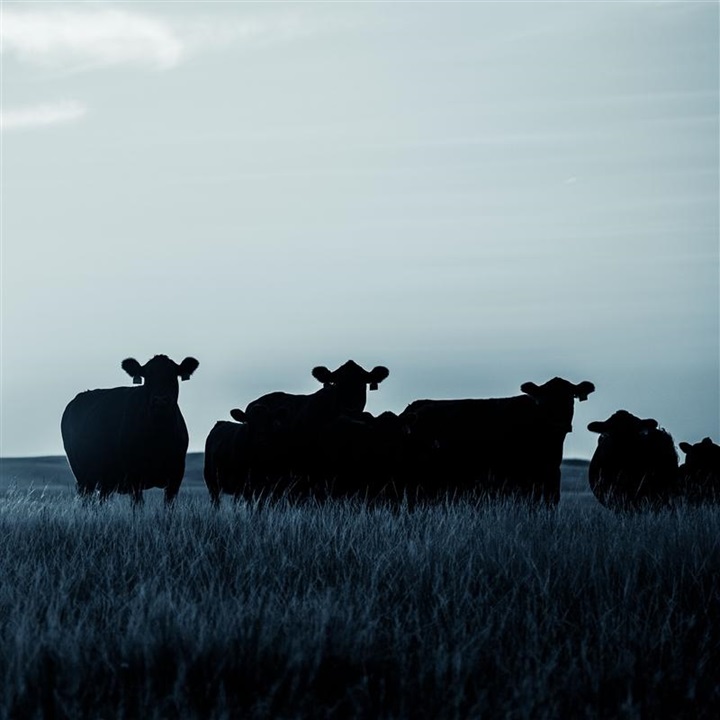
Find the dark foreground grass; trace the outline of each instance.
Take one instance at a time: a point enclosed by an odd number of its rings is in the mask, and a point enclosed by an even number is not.
[[[703,509],[672,514],[616,516],[599,507],[562,507],[553,515],[510,506],[479,509],[463,505],[397,513],[342,504],[313,508],[231,506],[212,512],[205,498],[184,498],[171,513],[152,503],[134,514],[125,497],[101,507],[84,507],[71,498],[45,500],[12,493],[0,500],[0,718],[554,718],[717,718],[720,714],[720,513]]]

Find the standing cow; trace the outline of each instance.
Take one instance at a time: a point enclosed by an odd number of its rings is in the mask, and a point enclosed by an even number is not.
[[[571,432],[575,398],[583,402],[596,388],[587,380],[576,384],[557,377],[539,386],[532,382],[523,383],[520,388],[524,395],[500,398],[476,399],[416,400],[399,415],[406,425],[409,436],[405,467],[401,481],[410,500],[435,499],[451,496],[490,498],[512,497],[553,507],[560,501],[560,467],[565,436]]]
[[[114,492],[131,494],[134,504],[142,503],[143,490],[154,487],[165,488],[165,500],[169,503],[176,497],[184,475],[185,461],[189,438],[185,422],[177,403],[179,394],[179,379],[188,380],[200,363],[192,357],[185,358],[179,365],[164,355],[156,355],[144,365],[131,357],[122,361],[121,366],[141,388],[122,387],[90,390],[78,394],[66,407],[61,422],[63,444],[81,496],[89,496],[98,491],[102,500]]]
[[[678,478],[679,484],[678,491],[679,495],[683,500],[692,505],[699,505],[709,503],[720,504],[720,446],[712,441],[710,437],[705,437],[702,441],[694,444],[680,441],[679,446],[686,458],[679,468]]]
[[[237,422],[217,421],[207,436],[205,444],[203,475],[213,505],[219,506],[221,493],[231,495],[236,501],[242,498],[251,501],[270,499],[276,494],[267,479],[272,478],[281,483],[282,472],[288,463],[282,451],[288,443],[283,440],[282,426],[273,425],[272,418],[260,405],[248,413],[237,408],[230,410],[230,416]]]
[[[304,499],[312,495],[312,478],[320,472],[325,446],[324,429],[342,416],[360,419],[365,407],[368,389],[376,390],[379,384],[389,376],[389,370],[382,365],[367,371],[351,359],[333,371],[321,365],[312,370],[313,377],[324,385],[312,394],[295,394],[278,391],[264,395],[248,404],[245,413],[251,436],[250,446],[254,459],[250,475],[250,489],[253,494],[266,494],[271,489],[274,494],[285,492],[293,499]]]
[[[203,474],[213,505],[219,506],[221,493],[231,494],[237,501],[243,495],[248,475],[250,462],[248,428],[241,410],[231,410],[231,416],[239,422],[217,421],[207,436],[205,444]]]
[[[667,431],[658,427],[658,422],[653,418],[642,419],[624,410],[619,410],[604,421],[593,421],[587,427],[592,432],[599,433],[598,444],[589,464],[589,482],[591,490],[600,503],[614,510],[658,509],[669,506],[677,492],[678,459],[673,439]]]
[[[379,384],[389,376],[389,370],[383,366],[377,366],[370,371],[366,370],[352,360],[348,361],[332,372],[324,365],[313,368],[311,375],[324,386],[311,394],[295,394],[279,391],[266,394],[248,404],[246,412],[251,413],[259,406],[275,416],[282,414],[284,424],[289,428],[300,431],[316,430],[327,422],[341,415],[359,416],[364,411],[367,399],[367,389],[376,390]]]

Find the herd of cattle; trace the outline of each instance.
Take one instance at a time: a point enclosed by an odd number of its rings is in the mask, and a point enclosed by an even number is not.
[[[326,367],[314,367],[311,375],[323,385],[313,394],[269,393],[230,413],[233,421],[217,421],[205,440],[204,477],[212,502],[217,506],[222,495],[262,501],[285,497],[294,501],[360,497],[368,502],[420,503],[462,498],[477,500],[511,498],[553,508],[560,500],[560,467],[565,437],[571,431],[575,400],[584,401],[596,389],[589,380],[576,384],[557,377],[539,386],[530,381],[520,385],[521,395],[503,398],[442,400],[415,400],[402,413],[384,412],[376,417],[365,411],[367,389],[374,390],[390,375],[382,365],[368,371],[350,360],[332,372]],[[178,364],[164,355],[156,355],[144,365],[130,358],[120,364],[139,386],[89,390],[78,394],[65,408],[61,423],[62,441],[81,496],[107,498],[112,492],[127,493],[139,504],[146,488],[160,487],[169,503],[177,496],[184,474],[189,433],[178,405],[179,379],[188,380],[200,363],[190,356]],[[589,485],[598,501],[615,510],[670,507],[678,503],[720,503],[720,447],[708,437],[695,444],[678,443],[686,458],[680,466],[673,438],[652,419],[640,418],[620,409],[606,420],[591,422],[587,429],[600,435],[589,468]]]

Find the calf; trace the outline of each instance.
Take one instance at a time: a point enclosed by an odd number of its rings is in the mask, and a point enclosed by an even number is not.
[[[592,432],[599,433],[598,444],[589,464],[589,484],[594,495],[604,506],[617,510],[659,509],[670,505],[677,491],[678,458],[671,434],[658,427],[657,420],[639,418],[624,410],[619,410],[606,420],[591,422],[587,427]]]
[[[685,461],[679,466],[678,479],[679,483],[678,492],[682,499],[692,505],[711,504],[720,504],[720,446],[714,443],[709,436],[700,442],[693,444],[686,442],[680,442],[679,447],[685,455]]]

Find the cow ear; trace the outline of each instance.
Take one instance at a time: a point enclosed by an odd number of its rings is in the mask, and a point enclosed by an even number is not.
[[[179,367],[178,374],[183,382],[189,379],[199,365],[199,361],[192,357],[186,357],[182,362]]]
[[[575,390],[574,395],[579,401],[583,401],[587,400],[588,395],[595,391],[595,387],[594,384],[588,381],[583,381],[575,386]]]
[[[368,373],[370,381],[369,388],[371,390],[378,390],[378,384],[384,380],[389,376],[389,369],[383,366],[375,366],[373,370]]]
[[[121,362],[121,368],[131,376],[134,384],[141,384],[143,380],[142,375],[142,367],[136,359],[132,358],[127,358]]]
[[[640,421],[640,429],[644,431],[647,430],[655,430],[658,426],[658,422],[654,419],[645,419]]]
[[[539,388],[534,382],[526,382],[521,385],[520,389],[523,393],[527,394],[535,399],[536,399]]]
[[[692,449],[692,445],[689,443],[683,441],[679,443],[679,447],[682,451],[682,452],[686,454]]]
[[[333,379],[331,371],[327,367],[323,366],[317,366],[312,369],[312,376],[317,380],[325,385],[331,384]]]
[[[604,421],[594,421],[589,423],[587,427],[589,431],[597,433],[601,433],[605,432],[605,425],[606,425]]]
[[[239,422],[246,422],[247,418],[244,412],[241,409],[235,408],[230,411],[230,416],[235,420]]]

